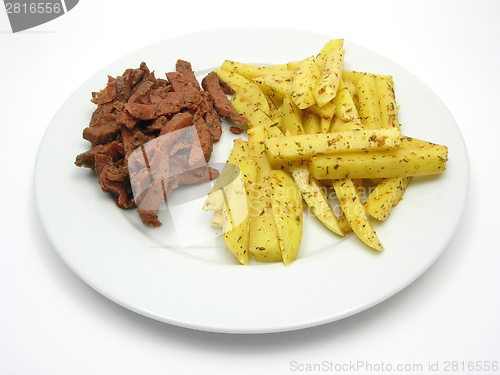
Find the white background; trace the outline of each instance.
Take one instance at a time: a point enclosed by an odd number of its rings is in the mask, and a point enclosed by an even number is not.
[[[429,373],[429,362],[443,374],[446,361],[458,361],[459,369],[449,368],[449,373],[494,373],[482,371],[467,371],[468,361],[500,362],[500,319],[499,270],[500,252],[494,239],[498,233],[498,143],[499,131],[500,1],[356,1],[276,2],[256,0],[249,2],[201,2],[81,0],[78,5],[64,16],[29,30],[12,34],[4,7],[0,7],[1,220],[0,231],[0,375],[35,374],[278,374],[305,373],[309,364],[345,365],[342,373],[355,372],[348,365],[360,361],[373,366],[371,372],[358,369],[358,373],[381,373],[386,366],[422,364],[423,373]],[[136,49],[168,37],[215,27],[241,25],[294,27],[341,37],[379,52],[405,67],[426,83],[443,101],[457,121],[468,148],[471,172],[469,200],[454,238],[438,261],[417,281],[390,299],[366,311],[334,323],[294,332],[260,335],[235,335],[200,332],[158,322],[124,309],[97,293],[77,277],[61,260],[45,235],[37,213],[33,187],[33,171],[38,147],[46,128],[57,110],[79,85],[105,65]],[[316,372],[331,373],[331,368],[323,367]],[[460,369],[464,360],[466,371]]]

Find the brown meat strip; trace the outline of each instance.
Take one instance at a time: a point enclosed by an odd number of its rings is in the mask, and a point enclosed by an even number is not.
[[[141,120],[152,120],[164,115],[168,115],[176,113],[185,108],[190,109],[194,109],[201,102],[201,93],[192,91],[184,91],[182,92],[170,92],[166,94],[164,98],[162,98],[160,102],[156,104],[149,104],[127,103],[125,106],[126,110],[135,118]]]
[[[213,149],[213,141],[208,127],[206,123],[203,118],[198,118],[194,123],[202,150],[203,150],[203,155],[207,164],[211,157]]]
[[[79,167],[83,167],[95,170],[95,159],[96,155],[100,154],[104,154],[110,156],[114,162],[121,158],[123,153],[123,149],[122,145],[117,141],[115,141],[110,143],[93,147],[89,150],[78,155],[75,161],[75,165]]]
[[[128,101],[132,94],[132,90],[134,86],[140,82],[145,75],[149,75],[150,71],[144,63],[142,63],[139,69],[128,69],[120,76],[116,77],[116,98],[121,101]]]
[[[173,90],[178,92],[186,90],[190,90],[199,91],[199,88],[193,87],[192,83],[191,82],[188,78],[185,78],[183,74],[179,72],[170,72],[165,74],[168,80],[172,86]]]
[[[188,112],[179,112],[174,115],[171,119],[167,121],[160,132],[160,136],[176,130],[178,130],[192,125],[193,121],[193,116]]]
[[[202,95],[203,100],[198,108],[202,111],[205,122],[206,122],[213,139],[213,142],[218,142],[220,139],[222,131],[221,122],[219,115],[215,112],[214,105],[213,101],[209,93],[203,90]]]
[[[201,88],[195,75],[191,65],[189,62],[179,59],[176,63],[176,71],[182,74],[184,79],[187,83],[190,86],[195,90],[199,91],[202,89]]]
[[[150,225],[153,227],[158,227],[163,224],[158,220],[157,212],[161,204],[164,200],[164,189],[162,181],[158,181],[149,187],[144,197],[138,207],[137,211],[144,225]]]
[[[235,111],[231,103],[227,97],[226,94],[220,85],[220,81],[219,76],[214,72],[210,72],[202,81],[202,85],[205,90],[210,93],[215,108],[220,115],[231,119],[234,121],[242,123],[247,123],[248,119]]]
[[[96,123],[100,116],[103,115],[113,113],[115,109],[115,106],[114,101],[106,103],[100,104],[99,104],[92,114],[90,123],[89,124],[90,126]]]
[[[110,76],[108,76],[108,82],[105,88],[102,90],[98,92],[92,92],[91,94],[92,96],[91,101],[95,104],[99,105],[111,102],[116,99],[116,79]]]
[[[128,99],[128,103],[149,103],[149,99],[148,94],[151,88],[155,86],[156,80],[153,72],[152,72],[147,76],[139,83],[134,88],[133,93]]]
[[[121,173],[120,170],[123,170],[124,166],[122,161],[114,163],[110,156],[103,154],[98,154],[95,158],[95,169],[101,189],[105,192],[109,192],[118,195],[116,203],[120,208],[131,208],[135,205],[132,192],[129,184],[128,179],[118,180],[120,179],[111,180],[108,178],[108,174],[116,176],[116,172]]]
[[[130,113],[124,110],[123,110],[119,112],[118,111],[116,119],[119,124],[125,125],[128,129],[132,129],[137,123],[137,119],[133,118],[130,114]]]
[[[120,132],[121,126],[116,120],[116,114],[109,114],[101,115],[96,122],[92,125],[84,129],[83,134],[83,138],[89,141],[94,145],[103,144],[114,140],[119,132]]]

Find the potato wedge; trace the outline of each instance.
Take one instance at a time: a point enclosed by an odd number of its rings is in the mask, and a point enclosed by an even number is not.
[[[294,71],[300,62],[301,61],[289,61],[287,64],[287,69],[293,71]]]
[[[323,225],[334,233],[342,237],[345,235],[340,226],[338,220],[328,199],[325,194],[325,191],[319,182],[311,176],[307,162],[300,161],[298,162],[293,162],[290,167],[291,175],[299,189],[302,197],[312,212],[320,221]]]
[[[250,185],[256,181],[256,177],[257,171],[255,159],[248,156],[243,156],[235,163],[239,170],[239,176],[233,181],[231,189],[224,189],[225,204],[222,211],[224,237],[226,245],[238,261],[243,265],[249,265],[249,243],[250,235],[249,228],[252,206],[252,199],[250,193]]]
[[[343,47],[344,39],[332,39],[327,42],[320,51],[316,57],[316,61],[317,65],[321,72],[324,68],[331,50]]]
[[[223,227],[223,214],[222,209],[218,211],[214,211],[213,215],[211,219],[211,224],[212,228],[218,229],[222,229]]]
[[[320,119],[320,132],[322,133],[326,133],[330,132],[332,125],[332,120],[328,118],[322,117]]]
[[[270,138],[265,140],[267,154],[271,163],[276,164],[281,164],[297,160],[303,160],[312,158],[314,156],[339,154],[344,157],[347,153],[363,152],[368,150],[379,151],[396,149],[399,145],[401,141],[398,129],[371,129],[367,130],[362,130],[312,134],[302,134],[293,136],[289,136]]]
[[[249,236],[249,250],[256,260],[260,262],[282,261],[282,256],[279,244],[277,230],[271,208],[271,188],[269,180],[269,175],[272,168],[265,151],[265,139],[270,136],[266,128],[262,127],[256,127],[248,130],[249,155],[255,159],[257,167],[256,182],[249,187],[252,205],[250,213]]]
[[[235,110],[247,118],[249,127],[256,127],[261,126],[265,127],[269,130],[271,134],[275,135],[282,135],[282,134],[279,128],[279,122],[275,121],[261,110],[255,106],[245,98],[239,94],[235,92],[230,100]]]
[[[216,69],[215,71],[222,81],[224,81],[232,90],[240,95],[262,111],[267,115],[271,115],[270,108],[267,99],[262,90],[256,83],[236,73],[227,71],[222,69]]]
[[[302,111],[302,123],[304,130],[305,134],[316,134],[320,132],[321,120],[320,116],[314,111],[309,108],[306,109]]]
[[[354,233],[367,245],[374,249],[379,251],[383,250],[383,247],[371,224],[363,206],[358,196],[356,186],[351,179],[339,179],[332,182],[346,219]]]
[[[333,117],[335,118],[332,121],[331,128],[331,132],[340,132],[357,130],[361,130],[364,128],[359,124],[357,124],[353,122],[346,122],[337,117]]]
[[[252,189],[252,208],[250,220],[250,229],[249,250],[256,260],[260,262],[268,262],[279,261],[283,260],[274,216],[272,211],[271,198],[272,192],[269,178],[270,170],[265,167],[265,161],[261,161],[267,157],[263,154],[258,160],[259,167],[257,175],[257,183],[254,189]]]
[[[300,248],[302,238],[303,224],[302,198],[298,187],[290,175],[282,170],[272,170],[269,179],[272,190],[271,201],[272,210],[277,230],[280,248],[282,255],[284,265],[288,266],[295,261]]]
[[[341,79],[339,82],[339,87],[336,95],[332,102],[335,106],[335,115],[339,119],[345,122],[352,122],[356,124],[361,125],[361,121],[358,113],[357,108],[352,98],[352,96],[348,88],[345,84],[344,80]]]
[[[376,77],[372,75],[365,75],[359,79],[356,88],[356,96],[358,100],[358,110],[361,122],[362,125],[366,128],[381,128],[382,126],[381,113],[376,81]]]
[[[291,97],[292,99],[299,109],[304,109],[316,103],[314,98],[313,91],[316,86],[318,78],[321,73],[316,64],[315,58],[311,56],[301,61],[294,71],[292,83],[292,92]]]
[[[355,92],[356,86],[353,82],[348,79],[343,79],[341,80],[345,83],[344,84],[351,95],[352,96],[353,96]]]
[[[402,177],[420,175],[428,175],[439,174],[445,171],[448,151],[446,146],[435,145],[424,148],[413,148],[409,149],[401,147],[397,151],[392,151],[361,153],[356,152],[331,155],[318,156],[314,156],[311,160],[310,166],[312,175],[318,179],[363,178],[387,178]]]
[[[391,178],[383,179],[370,194],[364,203],[365,209],[370,216],[380,221],[386,220],[389,216],[393,207],[397,205],[402,197],[410,181],[411,177],[397,177]]]
[[[223,209],[224,199],[222,190],[230,184],[235,178],[237,174],[235,167],[236,162],[243,156],[248,155],[248,142],[240,138],[234,139],[232,150],[222,171],[216,181],[202,208],[204,211],[219,211]]]
[[[225,201],[222,211],[223,223],[223,234],[226,245],[238,261],[243,265],[249,265],[249,233],[248,229],[249,223],[249,203],[244,184],[243,178],[241,172],[228,190],[223,189]]]
[[[353,231],[343,211],[341,209],[340,212],[338,219],[339,225],[342,231],[346,234]]]
[[[285,96],[283,104],[283,117],[282,128],[284,133],[287,134],[296,135],[305,133],[302,123],[302,112],[295,104],[291,98],[291,96]]]
[[[335,115],[336,111],[336,105],[332,100],[321,107],[316,103],[309,107],[308,109],[309,109],[314,112],[320,116],[328,119],[331,121]]]
[[[344,58],[345,52],[343,48],[339,47],[331,50],[328,56],[328,59],[315,88],[313,92],[316,102],[321,107],[333,99],[337,92],[339,82],[342,76],[342,72],[344,63]]]
[[[281,73],[277,73],[263,76],[253,79],[253,82],[257,83],[264,93],[266,93],[273,100],[283,100],[287,96],[291,96],[293,91],[293,70],[292,72],[292,76],[285,75]]]
[[[344,69],[342,72],[342,78],[344,81],[348,80],[354,84],[356,86],[359,80],[359,79],[366,75],[372,75],[376,77],[382,77],[388,79],[393,87],[394,85],[393,77],[389,75],[378,74],[366,72],[362,72]]]
[[[394,127],[395,128],[399,128],[398,107],[396,103],[395,93],[394,88],[388,79],[381,77],[375,77],[376,84],[379,101],[381,120],[381,127],[388,128]]]
[[[269,66],[258,66],[237,62],[229,60],[225,60],[220,68],[229,72],[233,72],[238,74],[250,80],[262,76],[270,74],[279,73],[283,73],[283,71],[287,71],[287,65],[285,64]]]

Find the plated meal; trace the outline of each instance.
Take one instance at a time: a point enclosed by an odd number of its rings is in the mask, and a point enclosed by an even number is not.
[[[205,331],[231,333],[258,333],[281,332],[321,325],[354,315],[388,299],[419,278],[447,248],[462,216],[468,191],[469,169],[465,144],[458,127],[448,109],[426,84],[396,62],[354,42],[304,30],[258,27],[212,29],[172,37],[131,52],[104,66],[81,84],[60,107],[49,124],[37,152],[34,179],[36,203],[42,224],[53,248],[74,273],[97,292],[116,303],[139,314],[174,325]],[[290,95],[290,84],[297,67],[310,67],[325,46],[335,44],[345,50],[342,73],[334,99],[321,105],[299,100],[300,95]],[[355,105],[364,99],[354,95],[366,76],[386,78],[395,92],[382,100],[396,103],[398,126],[362,124],[366,115]],[[121,121],[119,133],[95,146],[81,134],[99,114],[97,101],[105,100],[106,86],[115,79],[124,88],[112,105],[101,104],[101,109],[113,109],[98,122],[113,133],[115,119]],[[180,98],[168,76],[175,77],[189,63],[198,83],[191,91],[193,105],[179,110],[164,98]],[[439,174],[405,175],[422,162],[403,156],[400,168],[383,166],[384,154],[396,159],[411,150],[432,150],[432,161],[426,166],[446,165],[446,170],[419,169]],[[257,85],[267,102],[259,101],[259,110],[247,111],[258,104],[243,95],[231,81],[236,74]],[[369,247],[353,229],[364,225],[348,221],[363,212],[374,233],[384,251]],[[110,154],[94,157],[94,169],[75,167],[75,158],[95,148],[109,148]],[[231,243],[243,243],[235,234],[249,222],[247,233],[249,267],[241,267],[247,256],[230,250]],[[279,228],[293,231],[288,235],[301,243],[295,262],[290,254],[284,260],[281,245],[292,255],[293,247],[275,235]],[[360,119],[338,103],[351,98]],[[194,117],[210,137],[198,137]],[[437,162],[445,146],[449,153],[448,161]],[[128,93],[127,77],[138,80]],[[255,76],[245,76],[239,67],[255,71]],[[206,163],[204,151],[212,143],[210,159]],[[215,134],[217,119],[221,119],[220,138]],[[376,175],[385,170],[397,171],[397,175]],[[396,116],[380,115],[395,124]],[[266,186],[262,189],[245,189],[251,180],[253,187]],[[368,204],[376,188],[379,198]],[[256,181],[245,178],[257,170]],[[215,97],[232,104],[227,109]],[[274,209],[269,211],[268,200],[276,202]],[[117,207],[117,203],[134,204],[127,208]],[[289,77],[282,82],[277,78],[278,74]],[[294,127],[284,127],[290,118]],[[274,83],[277,93],[269,94]],[[281,101],[279,92],[288,93]],[[397,181],[396,186],[384,182]]]
[[[97,106],[82,136],[92,144],[89,150],[77,156],[75,165],[95,170],[101,189],[117,196],[117,206],[125,209],[136,208],[143,223],[155,227],[162,226],[156,212],[172,190],[180,186],[218,179],[202,208],[213,212],[211,226],[222,230],[226,245],[241,265],[249,265],[251,255],[259,262],[281,261],[288,266],[296,260],[302,243],[304,207],[308,207],[318,220],[335,235],[343,237],[351,231],[368,246],[379,251],[384,249],[370,221],[384,221],[401,200],[413,176],[441,174],[446,168],[448,147],[406,136],[402,132],[393,76],[344,69],[344,39],[332,39],[316,54],[299,61],[289,61],[279,65],[260,66],[226,60],[199,83],[189,61],[177,60],[175,72],[166,73],[166,79],[157,79],[144,62],[138,69],[129,69],[116,78],[109,76],[106,88],[92,94],[92,102]],[[248,139],[236,138],[222,173],[207,165],[222,133],[221,116],[232,122],[230,129],[235,134],[246,133]],[[326,189],[332,189],[340,205],[336,213]],[[363,195],[369,184],[370,195]]]

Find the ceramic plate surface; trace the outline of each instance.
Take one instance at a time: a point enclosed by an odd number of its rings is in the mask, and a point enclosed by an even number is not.
[[[90,101],[91,93],[106,86],[107,75],[118,76],[127,68],[137,68],[143,60],[159,79],[174,69],[177,58],[189,61],[200,80],[226,59],[254,64],[275,64],[296,61],[316,54],[328,40],[342,35],[324,35],[305,31],[267,28],[232,28],[198,32],[169,39],[133,52],[105,67],[80,86],[61,107],[48,127],[39,148],[35,170],[36,199],[41,219],[52,244],[68,266],[91,287],[111,300],[135,312],[166,323],[199,330],[230,333],[263,333],[296,330],[335,321],[367,309],[396,294],[423,274],[445,250],[458,225],[468,193],[469,175],[467,152],[458,126],[445,106],[429,88],[404,68],[377,53],[345,40],[345,69],[393,75],[403,134],[450,147],[447,170],[439,176],[413,178],[403,200],[384,223],[373,223],[384,248],[383,252],[372,251],[351,234],[342,239],[319,224],[316,218],[305,212],[303,244],[298,258],[289,268],[279,263],[240,266],[225,247],[223,239],[210,226],[211,214],[200,209],[211,184],[176,190],[160,212],[161,228],[144,227],[134,209],[127,211],[117,208],[112,198],[101,191],[94,172],[74,166],[75,156],[88,149],[89,143],[81,137],[95,107]],[[210,162],[220,170],[230,152],[234,136],[229,130],[230,123],[224,123],[223,134]]]

